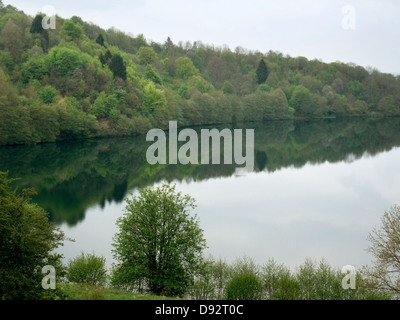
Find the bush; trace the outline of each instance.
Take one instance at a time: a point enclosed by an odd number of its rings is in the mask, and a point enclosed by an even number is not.
[[[235,275],[228,283],[226,287],[226,300],[258,300],[262,298],[262,293],[263,289],[261,281],[256,274],[250,271],[245,271]]]
[[[82,284],[86,284],[96,286],[105,286],[107,279],[107,271],[105,266],[106,258],[97,256],[94,254],[89,254],[81,253],[81,255],[69,261],[67,268],[67,277],[68,281]]]

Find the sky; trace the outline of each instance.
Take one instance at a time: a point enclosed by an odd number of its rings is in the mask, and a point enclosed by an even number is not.
[[[10,4],[32,16],[39,12],[46,6],[53,6],[58,16],[65,18],[80,16],[84,21],[91,22],[105,29],[114,27],[128,34],[134,35],[143,34],[147,40],[163,43],[169,37],[176,43],[197,41],[218,47],[229,47],[233,52],[237,46],[252,51],[268,52],[272,50],[294,57],[303,56],[309,59],[317,59],[327,63],[337,61],[375,68],[382,72],[400,74],[400,0],[249,0],[245,1],[233,0],[107,0],[86,1],[78,0],[38,0],[34,1],[20,0],[2,0],[5,5]]]

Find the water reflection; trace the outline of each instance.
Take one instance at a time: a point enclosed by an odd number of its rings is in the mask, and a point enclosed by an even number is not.
[[[234,176],[236,165],[164,165],[150,166],[146,160],[146,150],[152,143],[146,142],[144,136],[139,137],[83,141],[75,141],[33,146],[0,147],[0,170],[10,172],[10,176],[22,178],[15,183],[19,187],[34,187],[38,193],[34,200],[49,212],[52,220],[59,224],[66,223],[70,226],[74,226],[85,219],[85,214],[89,208],[99,204],[103,208],[109,203],[121,203],[129,191],[163,181],[197,182],[220,177],[229,177]],[[360,120],[350,119],[297,122],[287,121],[242,124],[236,125],[234,129],[255,129],[255,172],[272,172],[290,167],[301,168],[308,164],[336,163],[340,161],[352,161],[366,155],[374,156],[400,145],[400,118],[392,119],[374,119]],[[225,126],[215,126],[221,130]]]

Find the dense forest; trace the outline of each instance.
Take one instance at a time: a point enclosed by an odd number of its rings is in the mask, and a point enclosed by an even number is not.
[[[284,119],[332,118],[345,117],[385,117],[400,116],[400,77],[355,65],[337,62],[329,64],[303,57],[292,57],[271,50],[267,53],[252,52],[239,47],[232,51],[228,48],[204,44],[200,42],[175,43],[169,38],[162,44],[148,41],[142,34],[133,36],[112,28],[107,31],[76,16],[66,20],[57,16],[55,29],[42,29],[43,14],[31,17],[11,6],[4,6],[0,0],[0,145],[28,144],[70,139],[128,136],[145,133],[152,128],[168,128],[168,120],[177,120],[180,126],[232,123]]]

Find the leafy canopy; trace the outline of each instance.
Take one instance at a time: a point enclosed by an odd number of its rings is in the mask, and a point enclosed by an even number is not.
[[[124,216],[117,220],[119,230],[114,239],[114,256],[119,263],[114,271],[114,281],[123,286],[133,288],[146,289],[155,294],[159,295],[163,294],[170,296],[183,295],[193,280],[194,274],[198,271],[202,258],[202,251],[205,247],[205,239],[197,217],[189,215],[189,210],[195,208],[195,200],[188,195],[183,195],[175,190],[175,186],[163,185],[154,189],[148,188],[141,190],[139,195],[126,200],[127,203]]]

